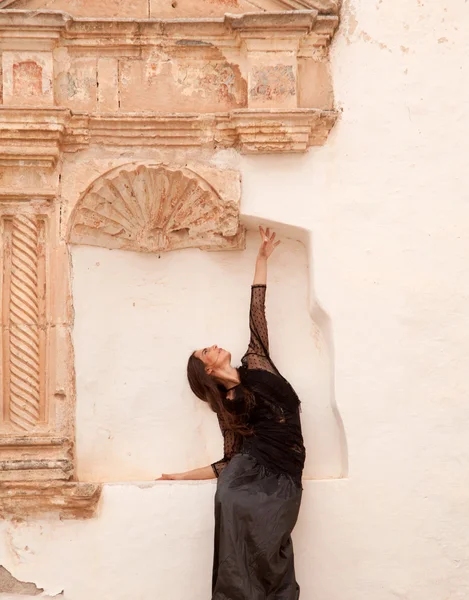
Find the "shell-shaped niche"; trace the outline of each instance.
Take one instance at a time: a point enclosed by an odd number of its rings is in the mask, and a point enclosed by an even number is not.
[[[78,203],[72,215],[69,238],[71,243],[147,252],[160,252],[191,247],[199,247],[205,249],[235,249],[243,247],[244,241],[243,231],[239,224],[239,208],[237,203],[225,201],[207,181],[190,169],[159,164],[131,165],[122,166],[100,177],[86,191]]]

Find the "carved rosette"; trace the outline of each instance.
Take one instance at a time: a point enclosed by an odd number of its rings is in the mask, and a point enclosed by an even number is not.
[[[235,249],[243,247],[244,241],[243,231],[239,224],[239,211],[237,202],[224,200],[207,181],[188,168],[157,164],[136,165],[132,164],[122,166],[104,175],[94,182],[81,198],[72,215],[69,238],[71,243],[147,252],[162,252],[192,247],[207,249]]]

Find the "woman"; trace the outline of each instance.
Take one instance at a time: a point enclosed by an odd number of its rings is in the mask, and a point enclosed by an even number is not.
[[[218,477],[215,505],[215,544],[212,589],[212,600],[298,600],[300,587],[296,584],[291,533],[297,520],[302,494],[301,478],[305,457],[299,412],[299,400],[294,390],[278,371],[270,357],[265,308],[267,261],[279,242],[275,242],[275,233],[260,228],[262,243],[258,254],[251,296],[250,321],[250,344],[239,369],[232,368],[230,353],[216,346],[197,350],[189,358],[187,372],[190,385],[195,395],[208,403],[217,416],[224,439],[224,458],[212,465],[184,473],[163,475],[161,479],[207,479]]]

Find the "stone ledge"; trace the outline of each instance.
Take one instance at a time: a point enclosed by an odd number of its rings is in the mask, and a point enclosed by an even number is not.
[[[143,147],[235,147],[245,154],[306,152],[309,147],[323,145],[338,117],[338,112],[315,109],[276,110],[272,109],[240,109],[229,113],[195,114],[116,113],[99,115],[73,114],[68,109],[45,109],[0,107],[0,165],[9,166],[54,167],[62,151],[74,151],[83,149],[92,144],[104,144],[108,146]]]
[[[0,188],[0,203],[17,202],[29,202],[36,201],[51,202],[56,198],[57,194],[54,189],[36,189],[30,188],[14,189]]]
[[[6,519],[10,518],[19,519],[33,517],[42,517],[48,515],[56,516],[63,519],[86,519],[95,516],[102,489],[101,484],[74,482],[43,482],[32,481],[28,482],[3,483],[0,487],[0,518]]]

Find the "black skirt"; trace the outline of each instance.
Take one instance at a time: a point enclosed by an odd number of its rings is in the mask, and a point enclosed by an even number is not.
[[[296,523],[300,507],[302,491],[289,476],[270,473],[249,454],[237,454],[230,461],[219,477],[215,499],[215,539],[212,596],[212,600],[299,600],[299,587],[295,579],[294,558],[291,534]]]

